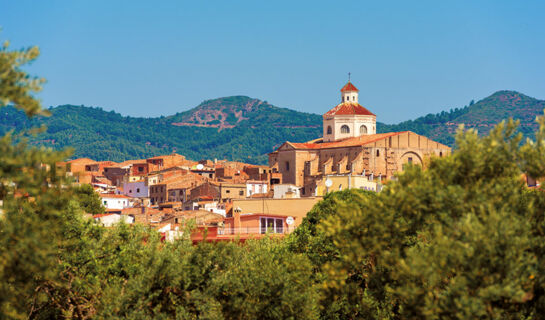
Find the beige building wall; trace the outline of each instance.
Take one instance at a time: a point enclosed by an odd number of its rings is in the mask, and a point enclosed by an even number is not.
[[[324,142],[329,142],[369,134],[376,134],[376,116],[366,115],[338,115],[332,116],[324,117],[323,124],[323,132]],[[341,129],[345,125],[350,129],[349,133],[343,133]],[[365,126],[365,131],[361,131],[361,126]],[[330,126],[332,134],[327,134]]]
[[[241,216],[245,214],[251,213],[291,216],[295,218],[295,226],[299,225],[303,219],[316,203],[323,199],[320,197],[308,197],[310,198],[288,199],[255,199],[233,200],[233,210],[240,210]]]
[[[404,165],[410,162],[414,164],[425,165],[426,158],[434,156],[440,157],[448,155],[452,151],[449,147],[412,132],[402,132],[402,133],[381,139],[370,143],[353,146],[312,149],[296,149],[290,143],[285,144],[271,156],[271,166],[277,165],[278,171],[282,174],[284,183],[291,183],[301,187],[305,185],[305,176],[352,173],[360,176],[365,169],[366,174],[372,174],[376,177],[380,175],[385,179],[391,178],[397,172],[403,171]],[[317,172],[312,172],[313,168],[317,168]],[[305,174],[305,167],[309,168]]]

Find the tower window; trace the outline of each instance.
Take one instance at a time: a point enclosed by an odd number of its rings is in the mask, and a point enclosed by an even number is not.
[[[360,128],[360,134],[367,134],[368,131],[366,126],[365,125],[361,125]]]
[[[331,126],[328,126],[327,129],[327,134],[332,134],[332,130]]]
[[[347,125],[343,125],[341,128],[341,133],[350,133],[350,129]]]
[[[290,164],[287,160],[285,163],[286,171],[289,171],[290,169]]]
[[[376,152],[376,156],[379,157],[380,156],[380,152],[378,149]]]

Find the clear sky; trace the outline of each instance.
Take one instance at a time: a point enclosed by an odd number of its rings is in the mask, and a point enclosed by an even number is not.
[[[352,81],[360,90],[360,103],[376,113],[379,121],[393,123],[466,105],[472,99],[478,100],[502,89],[514,90],[545,100],[545,0],[491,1],[237,1],[119,1],[52,1],[0,0],[0,40],[10,40],[13,48],[35,45],[41,47],[41,57],[27,70],[48,80],[41,97],[45,107],[66,104],[98,106],[127,115],[140,116],[168,115],[194,107],[204,100],[231,95],[244,95],[265,100],[277,106],[321,114],[340,102],[339,90],[346,83],[348,71],[352,73]]]

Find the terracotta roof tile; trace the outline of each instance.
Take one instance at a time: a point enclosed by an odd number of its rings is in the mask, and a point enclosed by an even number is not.
[[[132,197],[124,196],[126,195],[112,194],[99,194],[100,197],[105,198],[125,198],[129,199]]]
[[[358,92],[359,90],[350,82],[348,82],[345,86],[344,85],[342,89],[341,87],[341,92],[351,91],[355,91]]]
[[[357,146],[365,145],[371,143],[375,142],[388,137],[395,136],[405,133],[410,131],[405,131],[401,132],[396,132],[376,134],[368,135],[364,135],[356,137],[344,139],[339,141],[322,143],[289,143],[297,149],[320,149],[335,148]]]
[[[370,115],[375,116],[375,114],[374,114],[364,107],[357,103],[350,102],[346,102],[338,105],[324,114],[324,117],[328,116],[339,115]]]

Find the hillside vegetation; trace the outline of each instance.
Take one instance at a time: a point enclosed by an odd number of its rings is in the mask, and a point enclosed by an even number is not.
[[[303,142],[322,136],[322,116],[314,114],[276,107],[264,101],[243,96],[233,96],[205,101],[195,108],[168,117],[148,118],[125,117],[115,112],[85,106],[63,105],[49,109],[51,116],[28,119],[23,112],[9,107],[4,109],[0,115],[0,135],[12,129],[17,132],[35,126],[47,125],[47,131],[30,138],[33,144],[49,146],[57,150],[69,147],[74,147],[73,157],[87,157],[98,160],[121,161],[177,152],[195,160],[206,158],[212,158],[235,160],[258,164],[267,164],[267,155],[285,141]],[[377,123],[377,132],[405,131],[409,130],[450,146],[454,146],[454,133],[461,123],[467,128],[477,128],[480,134],[487,134],[492,126],[504,119],[512,117],[521,121],[520,131],[529,137],[537,128],[534,120],[545,108],[545,101],[535,99],[514,91],[499,91],[488,97],[468,106],[391,125]]]
[[[503,120],[511,117],[516,120],[520,121],[519,131],[523,133],[525,137],[532,137],[538,127],[535,121],[537,115],[541,115],[545,107],[545,101],[536,99],[525,95],[515,91],[507,91],[505,90],[496,92],[490,96],[468,106],[461,108],[452,109],[448,112],[443,112],[436,114],[428,114],[426,116],[392,125],[377,124],[377,131],[383,132],[402,131],[409,130],[426,136],[434,140],[448,145],[453,147],[455,133],[460,124],[464,124],[465,128],[472,128],[477,129],[480,135],[485,135],[498,123]]]
[[[125,117],[113,111],[108,112],[101,109],[82,106],[64,105],[49,109],[52,115],[28,120],[23,112],[12,108],[5,108],[0,115],[0,134],[13,129],[17,132],[33,126],[47,125],[47,131],[31,138],[32,143],[60,149],[67,147],[74,147],[74,157],[87,157],[98,160],[120,161],[154,156],[175,151],[191,159],[213,158],[237,160],[252,163],[267,163],[267,154],[286,140],[295,141],[307,141],[321,135],[321,116],[273,106],[263,101],[242,96],[236,96],[205,101],[194,109],[168,117],[148,118]]]

